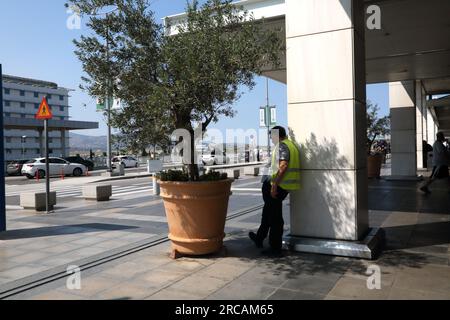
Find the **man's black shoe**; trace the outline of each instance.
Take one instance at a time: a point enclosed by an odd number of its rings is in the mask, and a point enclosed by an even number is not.
[[[255,244],[257,248],[262,248],[263,246],[263,242],[258,239],[256,234],[253,232],[249,232],[249,237]]]
[[[426,194],[430,194],[431,192],[428,187],[424,186],[425,187],[421,187],[420,190]]]
[[[264,250],[260,253],[266,256],[273,257],[281,257],[282,255],[282,250],[280,249],[276,249],[271,248]]]

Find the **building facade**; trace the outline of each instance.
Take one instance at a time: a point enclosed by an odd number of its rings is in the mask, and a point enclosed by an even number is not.
[[[55,83],[44,81],[5,75],[3,77],[3,115],[5,123],[16,122],[27,122],[27,119],[34,119],[35,115],[44,96],[47,96],[48,102],[51,108],[53,115],[53,120],[65,121],[69,120],[69,89],[60,87]],[[31,126],[20,128],[15,128],[5,125],[4,130],[5,161],[36,158],[42,156],[45,152],[42,134],[43,127],[37,126]],[[64,157],[70,153],[69,137],[63,128],[60,130],[55,130],[49,131],[49,154],[52,156],[59,156]]]

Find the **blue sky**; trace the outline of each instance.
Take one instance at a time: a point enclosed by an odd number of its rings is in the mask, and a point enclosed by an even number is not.
[[[81,65],[73,53],[74,47],[72,40],[90,31],[82,25],[81,30],[71,30],[66,27],[66,22],[70,15],[64,6],[65,0],[20,0],[8,1],[2,0],[0,4],[0,62],[3,66],[4,74],[33,78],[55,82],[61,86],[76,90],[71,93],[70,104],[70,115],[73,120],[99,121],[99,130],[85,130],[77,133],[99,136],[106,134],[106,126],[102,115],[95,111],[95,99],[90,97],[79,89],[80,80],[82,73]],[[237,113],[236,117],[229,119],[223,118],[214,127],[223,130],[227,128],[258,129],[259,123],[259,107],[265,104],[266,99],[265,78],[257,78],[257,85],[253,91],[245,93],[235,106]],[[269,84],[270,98],[270,104],[277,106],[277,118],[280,125],[287,125],[287,116],[286,85],[270,80]],[[186,0],[152,0],[152,7],[157,19],[184,11]],[[378,104],[383,115],[388,114],[388,88],[387,84],[368,85],[367,90],[368,99]]]

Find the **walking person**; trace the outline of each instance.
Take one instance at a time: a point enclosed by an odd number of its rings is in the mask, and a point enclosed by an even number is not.
[[[448,168],[450,160],[450,152],[448,148],[443,144],[446,140],[443,132],[437,132],[437,139],[433,145],[433,160],[432,158],[433,168],[432,173],[430,177],[422,187],[419,189],[426,194],[432,193],[431,192],[428,187],[437,179],[449,178],[449,173]]]
[[[299,151],[297,146],[292,141],[287,138],[286,130],[282,127],[276,126],[270,132],[271,139],[275,146],[272,156],[271,165],[271,174],[263,177],[262,193],[264,204],[262,215],[261,223],[257,233],[251,232],[248,235],[258,248],[262,248],[264,239],[269,235],[269,241],[270,249],[262,251],[263,254],[274,256],[281,256],[282,241],[284,222],[282,214],[282,203],[289,193],[291,191],[299,189],[300,185],[300,166]]]

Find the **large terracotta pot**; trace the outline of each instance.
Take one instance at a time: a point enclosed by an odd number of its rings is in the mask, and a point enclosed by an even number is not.
[[[367,160],[368,172],[368,177],[371,178],[379,178],[380,176],[381,167],[382,163],[383,157],[380,153],[375,155],[369,155]]]
[[[172,257],[175,258],[180,255],[201,255],[213,253],[222,249],[223,245],[224,231],[231,186],[233,179],[225,179],[227,180],[200,182],[166,182],[160,181],[160,194],[163,199],[169,227],[169,238],[172,243]]]

